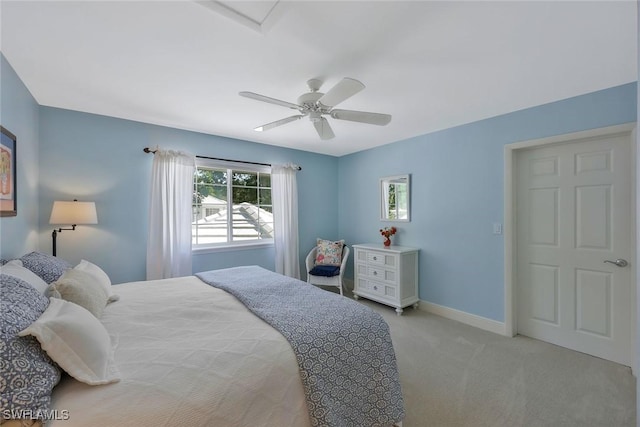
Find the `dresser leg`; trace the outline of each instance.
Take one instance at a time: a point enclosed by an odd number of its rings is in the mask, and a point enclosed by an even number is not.
[[[403,312],[403,309],[401,308],[396,308],[395,310],[398,316],[401,316]]]
[[[355,294],[353,294],[353,298],[356,300],[358,300],[360,298],[359,295]]]
[[[419,305],[419,302],[415,302],[417,303],[414,303],[412,307],[414,308],[412,309],[418,309]]]

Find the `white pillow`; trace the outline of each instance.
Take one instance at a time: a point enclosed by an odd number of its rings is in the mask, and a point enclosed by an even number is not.
[[[15,259],[8,262],[0,267],[0,272],[3,274],[9,275],[20,279],[28,283],[42,294],[45,294],[48,284],[33,272],[23,266],[22,260]]]
[[[63,275],[49,286],[47,296],[63,299],[67,301],[72,302],[84,308],[93,314],[97,318],[101,318],[108,301],[108,296],[105,289],[96,277],[96,276],[84,271],[73,269],[68,269]]]
[[[104,288],[107,293],[108,297],[108,302],[113,302],[119,300],[119,295],[113,293],[110,279],[108,275],[98,266],[86,260],[82,260],[74,269],[83,271],[88,273],[94,275]]]
[[[105,328],[100,321],[85,309],[73,303],[60,299],[50,298],[50,304],[41,316],[27,328],[17,334],[21,336],[31,335],[37,338],[43,350],[47,352],[48,356],[70,375],[80,381],[90,385],[97,385],[118,382],[120,378],[120,374],[113,360],[113,354],[115,349]]]

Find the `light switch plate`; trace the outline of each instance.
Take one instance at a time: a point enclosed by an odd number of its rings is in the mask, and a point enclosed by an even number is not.
[[[502,234],[502,224],[500,223],[493,223],[493,234],[499,235]]]

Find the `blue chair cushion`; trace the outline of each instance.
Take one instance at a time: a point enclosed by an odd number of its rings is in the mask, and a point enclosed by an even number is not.
[[[324,265],[317,265],[308,273],[316,276],[320,276],[331,277],[336,276],[340,274],[340,266]]]

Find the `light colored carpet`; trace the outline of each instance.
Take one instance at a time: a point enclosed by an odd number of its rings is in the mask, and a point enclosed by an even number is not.
[[[443,427],[456,426],[491,427],[548,426],[558,427],[580,426],[617,427],[636,425],[636,380],[629,368],[588,355],[522,336],[508,338],[418,310],[407,308],[402,316],[397,316],[392,308],[366,300],[358,300],[380,313],[389,324],[397,357],[405,403],[406,414],[403,427]]]

